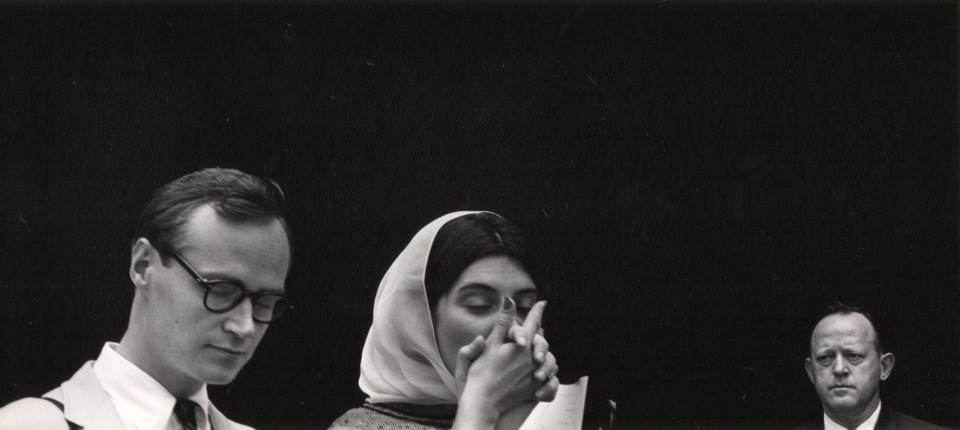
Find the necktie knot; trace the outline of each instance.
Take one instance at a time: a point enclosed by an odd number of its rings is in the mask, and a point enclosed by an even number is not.
[[[197,430],[196,415],[196,409],[200,406],[192,401],[184,399],[177,399],[174,409],[174,413],[181,424],[184,430]]]

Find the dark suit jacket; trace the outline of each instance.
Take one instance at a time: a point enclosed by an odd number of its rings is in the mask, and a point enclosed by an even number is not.
[[[947,428],[938,426],[912,417],[890,409],[889,407],[882,407],[874,430],[948,430]],[[822,413],[816,420],[812,420],[801,426],[795,428],[795,430],[824,430]]]

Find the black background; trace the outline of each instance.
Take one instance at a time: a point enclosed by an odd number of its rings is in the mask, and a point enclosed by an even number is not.
[[[878,318],[885,345],[898,357],[892,379],[883,384],[884,404],[944,425],[960,426],[960,295],[958,291],[958,35],[956,3],[701,2],[341,3],[2,3],[2,46],[0,279],[3,344],[0,365],[0,403],[47,391],[124,332],[133,292],[126,274],[133,221],[153,188],[203,166],[233,167],[276,178],[286,191],[297,250],[287,288],[299,309],[295,315],[271,328],[253,360],[229,387],[211,387],[211,398],[230,417],[262,428],[321,426],[364,399],[355,382],[378,279],[417,229],[453,209],[487,209],[511,218],[525,231],[532,254],[532,270],[549,303],[545,325],[565,383],[590,375],[589,419],[602,417],[606,398],[617,401],[619,426],[686,428],[781,426],[819,415],[819,403],[802,367],[810,331],[822,306],[836,300],[869,307]]]

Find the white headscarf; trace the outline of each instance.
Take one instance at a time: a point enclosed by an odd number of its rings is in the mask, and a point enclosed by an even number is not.
[[[455,404],[463,388],[445,366],[438,349],[424,282],[427,262],[434,239],[439,229],[452,219],[479,212],[454,212],[438,218],[419,231],[390,267],[381,282],[375,299],[373,321],[363,349],[359,386],[369,397],[370,403],[395,402],[422,404]]]

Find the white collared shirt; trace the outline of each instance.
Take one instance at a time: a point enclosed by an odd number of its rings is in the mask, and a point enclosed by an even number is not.
[[[864,422],[857,427],[856,430],[874,430],[879,417],[879,415],[882,403],[878,403],[878,406],[872,415]],[[837,423],[824,413],[824,430],[848,430],[847,428]]]
[[[107,342],[93,366],[94,372],[100,383],[111,399],[127,430],[181,430],[182,426],[172,413],[177,399],[156,380],[115,351],[119,345],[113,342]],[[197,410],[197,418],[198,430],[210,430],[208,417],[210,404],[204,384],[199,391],[188,397],[200,406]]]

